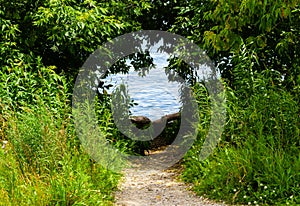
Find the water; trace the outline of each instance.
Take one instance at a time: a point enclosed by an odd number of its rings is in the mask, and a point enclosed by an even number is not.
[[[179,85],[177,82],[169,82],[165,74],[164,69],[159,68],[155,69],[151,69],[147,75],[143,77],[139,76],[137,72],[131,71],[127,74],[110,75],[110,76],[106,78],[106,83],[110,83],[115,86],[109,91],[109,93],[113,91],[121,82],[127,85],[129,95],[134,101],[137,105],[130,109],[130,110],[135,117],[140,115],[145,116],[152,120],[155,120],[167,114],[178,112],[181,105],[179,101],[179,91],[178,93]]]

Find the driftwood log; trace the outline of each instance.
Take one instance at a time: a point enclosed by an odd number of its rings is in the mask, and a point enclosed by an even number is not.
[[[156,125],[160,124],[164,124],[163,123],[165,120],[167,124],[168,123],[172,121],[180,119],[180,112],[176,112],[178,113],[169,114],[161,117],[161,118],[154,121],[152,121],[148,118],[144,116],[134,116],[130,117],[131,122],[136,125],[136,127],[140,129],[143,128],[150,126],[150,124]]]
[[[177,126],[173,127],[174,126],[173,122],[176,120],[180,120],[181,116],[180,112],[170,114],[163,116],[159,119],[152,121],[148,118],[144,116],[134,116],[130,117],[131,122],[139,129],[145,129],[149,127],[151,125],[153,126],[154,130],[161,131],[159,135],[150,141],[148,146],[144,148],[139,148],[142,150],[140,154],[144,154],[144,150],[149,152],[149,149],[156,149],[171,144],[176,137],[177,131],[178,133],[178,128],[176,127]],[[167,133],[163,130],[168,127],[172,127],[172,130],[174,130],[175,135],[167,135]]]

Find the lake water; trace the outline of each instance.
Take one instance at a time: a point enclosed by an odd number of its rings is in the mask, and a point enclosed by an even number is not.
[[[121,82],[127,85],[129,95],[134,101],[137,105],[130,109],[130,110],[135,117],[140,115],[145,116],[152,120],[158,119],[164,115],[173,113],[178,112],[181,105],[179,101],[179,84],[175,82],[169,82],[165,73],[163,69],[158,68],[156,69],[151,69],[147,75],[143,77],[139,76],[137,72],[131,71],[127,74],[110,75],[105,79],[106,83],[110,83],[114,85],[109,93],[115,89]]]

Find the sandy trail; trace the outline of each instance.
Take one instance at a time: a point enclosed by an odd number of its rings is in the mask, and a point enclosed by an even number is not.
[[[119,189],[115,194],[116,200],[116,205],[121,206],[197,206],[201,205],[206,206],[217,206],[226,205],[223,203],[217,203],[202,197],[197,196],[192,192],[188,190],[190,187],[182,182],[178,181],[178,177],[179,169],[177,165],[177,168],[161,171],[162,170],[149,169],[145,170],[141,169],[128,169],[124,170],[124,175],[123,179],[120,184]]]

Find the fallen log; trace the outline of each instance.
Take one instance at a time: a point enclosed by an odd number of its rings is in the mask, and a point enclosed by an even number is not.
[[[146,128],[150,126],[151,124],[156,125],[163,124],[164,122],[168,123],[172,121],[180,119],[181,115],[180,116],[180,112],[178,112],[176,113],[170,114],[162,116],[161,118],[156,120],[152,121],[148,118],[144,116],[131,116],[130,119],[132,123],[136,125],[136,127],[140,129],[142,128]]]
[[[176,113],[170,114],[162,116],[161,118],[156,120],[152,121],[147,117],[143,116],[132,116],[129,118],[134,125],[139,129],[147,129],[151,124],[153,127],[154,131],[160,131],[155,133],[160,134],[157,136],[149,142],[145,144],[144,142],[141,142],[140,148],[138,148],[140,154],[145,155],[145,151],[149,153],[150,148],[151,149],[156,149],[171,144],[175,138],[178,131],[178,127],[176,125],[173,131],[175,135],[169,133],[165,131],[165,127],[166,128],[171,125],[173,121],[180,120],[181,116],[181,115],[180,111]]]
[[[138,128],[140,129],[145,128],[149,126],[150,126],[151,122],[152,121],[148,118],[144,116],[134,116],[130,117],[131,122]]]

